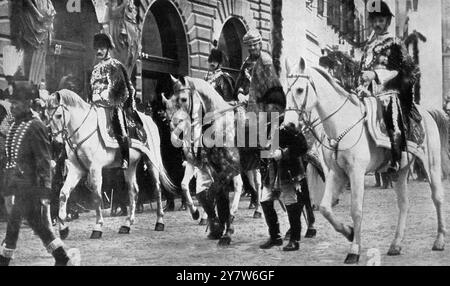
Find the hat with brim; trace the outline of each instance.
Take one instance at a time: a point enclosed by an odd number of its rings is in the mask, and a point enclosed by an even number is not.
[[[29,102],[39,97],[39,92],[36,85],[34,85],[31,83],[27,81],[16,81],[14,91],[12,96],[9,100],[13,100],[25,102]]]
[[[114,50],[115,46],[111,37],[109,34],[101,33],[99,33],[95,35],[94,38],[93,44],[94,48],[102,47],[106,47]]]

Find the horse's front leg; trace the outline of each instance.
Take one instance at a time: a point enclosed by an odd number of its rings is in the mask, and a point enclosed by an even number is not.
[[[66,239],[69,233],[69,226],[63,223],[67,216],[67,203],[69,198],[72,191],[76,186],[80,180],[83,174],[83,172],[74,166],[67,160],[68,168],[68,173],[66,179],[62,188],[60,192],[59,201],[59,220],[58,218],[59,224],[59,231],[61,239]]]
[[[320,204],[320,211],[322,215],[326,218],[336,231],[344,235],[349,241],[353,241],[353,228],[349,226],[345,226],[344,224],[337,220],[333,212],[332,207],[333,201],[337,200],[336,199],[334,194],[340,193],[347,183],[347,179],[345,174],[337,174],[334,170],[330,169],[326,177],[325,183],[325,189],[322,200]]]
[[[92,239],[98,239],[102,237],[102,230],[104,222],[103,219],[101,207],[102,203],[102,166],[93,166],[90,170],[88,178],[88,183],[89,189],[93,192],[94,196],[93,200],[96,213],[96,223],[90,237]]]
[[[390,256],[396,256],[401,254],[401,244],[403,240],[405,231],[407,215],[409,207],[409,202],[407,194],[407,178],[409,171],[409,166],[400,169],[397,176],[399,176],[397,182],[395,182],[395,189],[397,196],[397,204],[399,209],[399,213],[397,225],[396,232],[394,239],[391,244],[389,250],[387,254]]]
[[[261,205],[260,199],[261,197],[261,185],[262,185],[261,181],[261,177],[260,170],[257,168],[246,172],[246,174],[249,180],[250,184],[255,191],[256,193],[256,202],[255,210],[253,216],[253,218],[261,218],[262,216],[261,209],[260,211]]]
[[[125,224],[120,227],[119,232],[121,234],[129,234],[131,226],[134,224],[135,220],[136,203],[137,195],[139,188],[137,184],[136,175],[136,163],[132,163],[129,167],[125,172],[125,181],[127,186],[129,198],[129,213],[126,219]]]
[[[353,221],[354,233],[354,238],[351,244],[349,252],[345,260],[344,264],[355,264],[359,262],[361,245],[361,232],[363,212],[364,185],[364,172],[364,168],[355,168],[349,172],[349,176],[351,185],[351,216]]]

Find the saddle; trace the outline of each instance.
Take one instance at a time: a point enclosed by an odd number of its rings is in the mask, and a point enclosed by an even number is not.
[[[377,147],[388,149],[391,149],[391,144],[385,125],[381,110],[381,103],[374,97],[364,97],[363,102],[367,111],[366,122],[367,128]],[[408,132],[407,137],[406,150],[418,158],[423,162],[425,162],[426,151],[423,142],[425,142],[425,136],[423,123],[419,125],[415,120],[410,120],[409,130],[413,129],[416,131]],[[423,113],[419,105],[417,107],[421,115]]]
[[[98,121],[98,127],[101,136],[104,142],[106,147],[111,148],[118,148],[119,146],[114,134],[112,123],[112,109],[106,108],[95,108],[96,110]],[[128,132],[128,136],[130,139],[131,144],[130,147],[134,147],[137,145],[145,146],[147,143],[147,134],[142,124],[143,120],[142,116],[138,111],[137,113],[141,122],[137,122],[136,118],[130,114],[126,113],[126,121]]]

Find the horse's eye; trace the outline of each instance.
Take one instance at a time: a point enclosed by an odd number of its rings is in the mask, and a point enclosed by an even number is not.
[[[300,94],[303,93],[304,89],[302,88],[297,88],[296,92],[298,93],[296,94]]]
[[[182,103],[186,103],[187,102],[187,98],[180,98],[180,102]]]
[[[62,116],[61,114],[57,114],[56,116],[55,114],[55,118],[59,120],[60,118],[61,120]]]

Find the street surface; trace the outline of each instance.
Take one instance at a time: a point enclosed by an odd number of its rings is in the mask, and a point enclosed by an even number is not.
[[[248,209],[249,198],[242,198],[235,222],[235,234],[231,245],[226,248],[217,247],[217,241],[207,240],[206,226],[199,226],[197,222],[192,220],[189,213],[184,211],[166,212],[165,217],[165,232],[154,232],[156,217],[155,210],[157,204],[153,203],[153,211],[147,203],[144,213],[138,215],[129,235],[117,234],[126,217],[109,217],[109,210],[104,210],[105,220],[103,236],[100,240],[88,239],[95,221],[95,211],[81,214],[79,219],[70,223],[70,234],[66,242],[68,246],[80,248],[82,256],[82,265],[96,266],[107,265],[166,266],[170,265],[209,266],[219,265],[230,266],[259,266],[342,265],[350,245],[343,236],[335,232],[319,212],[315,212],[316,218],[317,237],[313,239],[302,239],[299,251],[285,253],[278,247],[268,250],[260,250],[258,246],[267,239],[268,235],[264,219],[252,219],[253,211]],[[450,245],[442,252],[435,252],[431,250],[436,234],[436,217],[429,184],[420,182],[413,182],[409,187],[410,209],[402,255],[397,257],[388,257],[386,253],[394,236],[397,217],[397,209],[395,193],[392,189],[385,190],[371,187],[375,184],[373,176],[367,176],[366,181],[366,189],[363,225],[363,238],[362,253],[359,265],[367,265],[367,249],[376,248],[381,252],[381,265],[450,265]],[[54,260],[46,251],[37,237],[25,226],[21,230],[16,257],[10,265],[52,265]],[[336,214],[344,223],[350,223],[350,192],[346,191],[335,210]],[[446,193],[445,214],[447,230],[450,224],[450,184],[445,182]],[[288,227],[287,216],[276,203],[283,235]],[[0,223],[0,236],[3,237],[6,229],[6,223]],[[176,202],[176,210],[180,203],[179,198]]]

